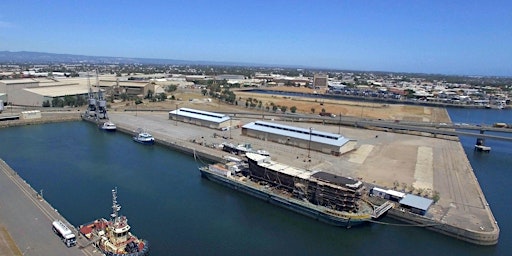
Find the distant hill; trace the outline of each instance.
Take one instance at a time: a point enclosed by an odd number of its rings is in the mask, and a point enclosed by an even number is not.
[[[65,63],[80,63],[103,64],[162,64],[173,65],[171,64],[180,65],[215,65],[238,66],[248,66],[257,65],[257,64],[225,62],[203,61],[190,61],[182,60],[164,59],[142,58],[111,57],[103,56],[92,56],[68,54],[62,54],[39,52],[22,51],[18,52],[4,51],[0,51],[0,63],[23,64],[23,63],[38,64]],[[260,63],[259,66],[263,66]]]

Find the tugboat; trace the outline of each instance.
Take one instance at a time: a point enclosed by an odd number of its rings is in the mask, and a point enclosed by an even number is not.
[[[130,228],[126,216],[119,215],[118,213],[121,207],[117,202],[117,188],[112,190],[112,199],[113,201],[111,219],[107,220],[103,218],[99,219],[87,224],[80,226],[80,233],[90,240],[90,244],[95,244],[105,255],[114,256],[130,255],[131,256],[142,256],[149,255],[149,243],[146,241],[138,238],[130,232]]]

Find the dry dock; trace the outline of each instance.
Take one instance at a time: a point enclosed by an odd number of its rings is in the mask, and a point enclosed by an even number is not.
[[[289,146],[240,135],[240,129],[229,131],[221,131],[169,120],[167,113],[149,112],[144,113],[110,112],[110,119],[122,130],[129,133],[139,128],[145,128],[154,136],[157,142],[190,153],[195,152],[212,160],[220,159],[225,153],[211,146],[225,142],[229,142],[242,144],[249,143],[256,149],[264,149],[270,152],[272,159],[290,165],[306,169],[320,169],[345,176],[360,178],[366,182],[391,189],[402,190],[416,194],[420,193],[425,194],[439,192],[440,200],[432,206],[424,217],[417,215],[404,213],[398,209],[393,210],[390,215],[403,221],[427,226],[432,230],[473,243],[483,245],[492,245],[498,242],[499,228],[462,147],[459,141],[394,133],[316,124],[290,123],[288,124],[306,128],[311,126],[316,130],[339,133],[346,137],[357,141],[357,149],[338,157]],[[255,120],[241,119],[243,124]],[[311,161],[306,157],[311,153]]]

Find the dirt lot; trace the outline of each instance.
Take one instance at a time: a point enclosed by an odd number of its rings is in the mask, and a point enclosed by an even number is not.
[[[418,106],[361,102],[338,100],[324,100],[301,97],[278,96],[276,95],[252,93],[236,91],[238,106],[221,103],[202,95],[199,89],[183,89],[173,93],[178,100],[170,100],[163,102],[149,102],[145,101],[136,107],[133,102],[123,102],[110,104],[113,110],[135,109],[151,109],[174,110],[176,106],[193,108],[211,111],[246,111],[251,110],[259,112],[266,111],[266,106],[273,104],[279,106],[288,106],[288,113],[293,105],[297,108],[297,113],[319,113],[324,109],[328,112],[339,115],[375,119],[434,122],[450,122],[449,117],[445,109],[441,108]],[[312,89],[301,87],[274,87],[270,90],[274,90],[308,92],[313,93]],[[253,109],[245,107],[245,101],[249,98],[256,99],[262,102],[262,110],[257,107]]]

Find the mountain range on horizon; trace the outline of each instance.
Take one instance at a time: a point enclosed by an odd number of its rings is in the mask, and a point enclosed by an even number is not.
[[[268,67],[277,65],[249,63],[226,62],[218,61],[194,61],[170,59],[144,58],[116,57],[104,56],[95,56],[71,54],[50,53],[44,52],[20,51],[0,51],[0,63],[21,64],[37,64],[72,63],[78,63],[82,64],[86,63],[95,64],[141,64],[174,65],[214,65],[237,66],[263,66]],[[301,68],[298,65],[297,68]]]

